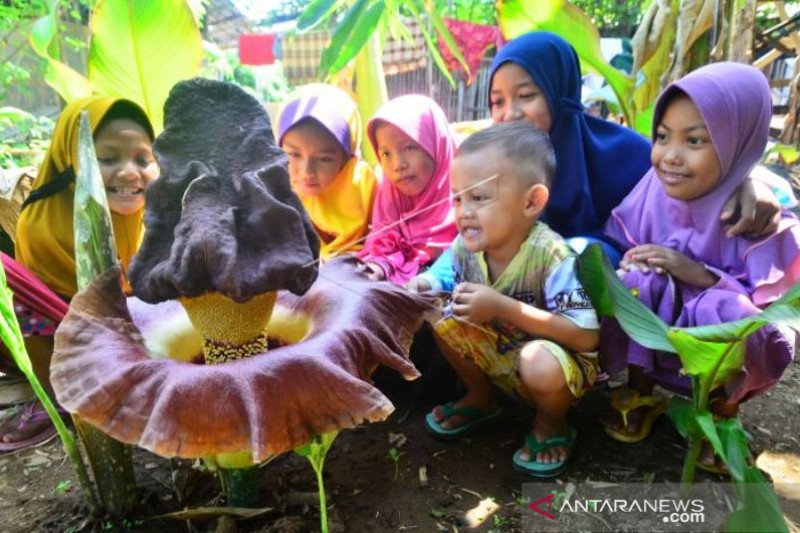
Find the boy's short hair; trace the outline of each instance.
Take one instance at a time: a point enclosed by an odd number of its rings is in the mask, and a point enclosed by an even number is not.
[[[502,154],[510,163],[509,168],[513,169],[515,177],[524,180],[529,180],[531,185],[541,183],[549,187],[555,175],[556,167],[555,154],[548,134],[540,130],[527,122],[521,121],[515,121],[496,124],[472,134],[463,141],[457,151],[456,156],[478,152],[486,148],[492,148],[496,150],[502,150]]]

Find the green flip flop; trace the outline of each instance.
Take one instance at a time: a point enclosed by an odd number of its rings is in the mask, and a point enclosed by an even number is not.
[[[480,426],[498,417],[502,414],[502,409],[498,407],[496,411],[492,412],[488,412],[477,408],[465,406],[463,407],[455,407],[453,402],[446,402],[442,407],[444,414],[444,421],[453,416],[460,416],[468,421],[452,429],[446,429],[441,426],[440,422],[436,421],[432,413],[428,413],[425,418],[426,425],[431,434],[437,438],[443,440],[456,440]]]
[[[556,476],[562,472],[566,467],[569,457],[566,460],[552,463],[541,463],[536,460],[536,455],[540,452],[555,447],[562,446],[568,449],[570,456],[574,447],[577,433],[574,427],[568,425],[568,434],[565,436],[557,436],[546,439],[541,442],[537,441],[535,437],[531,432],[526,435],[526,443],[530,451],[531,460],[525,461],[520,458],[523,448],[516,451],[513,457],[513,465],[516,470],[531,476],[541,478],[550,478]]]

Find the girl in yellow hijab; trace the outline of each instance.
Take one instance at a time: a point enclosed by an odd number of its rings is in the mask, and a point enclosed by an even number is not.
[[[32,193],[23,205],[16,232],[17,260],[35,274],[56,293],[68,300],[76,293],[77,287],[74,252],[73,213],[74,181],[77,170],[78,128],[81,111],[87,111],[95,143],[95,148],[109,203],[116,245],[123,271],[123,287],[129,292],[125,273],[132,257],[138,248],[143,234],[144,189],[159,174],[152,151],[153,129],[144,111],[131,101],[100,96],[92,96],[71,103],[62,112],[56,124],[51,145],[34,182]]]
[[[101,175],[104,183],[111,213],[116,246],[123,269],[123,286],[129,290],[124,274],[132,257],[138,248],[143,234],[144,189],[158,174],[152,151],[153,129],[143,110],[132,101],[93,96],[69,104],[62,112],[56,124],[50,148],[33,184],[33,191],[23,204],[16,230],[17,260],[64,300],[70,300],[77,290],[74,250],[73,205],[75,175],[77,171],[78,129],[81,111],[87,111]],[[12,408],[0,424],[0,452],[17,450],[41,443],[55,435],[54,427],[38,401],[32,401],[24,407]],[[25,337],[25,343],[39,379],[49,385],[49,364],[53,347],[54,295],[46,310],[24,309],[26,326],[32,326],[38,334]],[[36,301],[44,305],[47,295]],[[15,307],[18,313],[21,308],[15,298]]]
[[[303,89],[300,96],[290,100],[281,110],[278,119],[278,143],[289,158],[289,170],[292,189],[300,198],[321,240],[320,256],[324,261],[342,253],[358,251],[368,229],[377,178],[370,166],[358,158],[358,148],[361,136],[361,121],[355,102],[342,90],[330,85],[314,84]]]

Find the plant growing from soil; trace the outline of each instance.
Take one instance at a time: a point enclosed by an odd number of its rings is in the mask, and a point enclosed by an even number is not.
[[[399,461],[401,456],[404,455],[403,452],[399,452],[394,446],[388,450],[387,456],[394,464],[395,473],[394,476],[395,481],[399,475]]]
[[[322,533],[328,533],[328,528],[326,499],[326,493],[324,488],[323,471],[325,458],[339,431],[335,431],[319,436],[315,436],[310,442],[303,446],[295,449],[295,453],[307,459],[311,464],[316,474],[320,506],[320,515],[321,529]]]
[[[702,438],[706,438],[729,469],[739,501],[738,508],[727,518],[726,531],[788,531],[775,495],[759,469],[752,465],[752,457],[747,446],[748,437],[739,419],[731,418],[715,421],[709,407],[710,393],[716,387],[724,383],[743,367],[746,338],[768,323],[779,323],[800,329],[800,283],[757,315],[729,323],[685,328],[671,327],[640,302],[623,285],[599,245],[592,245],[579,256],[579,277],[600,316],[615,318],[630,337],[643,346],[675,354],[680,358],[684,372],[692,378],[692,399],[673,396],[668,413],[676,428],[690,443],[683,467],[681,481],[686,488],[693,482],[696,463],[701,451]]]

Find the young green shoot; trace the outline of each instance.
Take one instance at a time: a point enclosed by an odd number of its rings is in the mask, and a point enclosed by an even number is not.
[[[323,471],[325,458],[339,431],[335,431],[322,435],[318,435],[306,444],[294,450],[300,456],[307,458],[315,472],[317,479],[320,507],[320,513],[321,529],[322,533],[328,533],[327,508],[323,477]]]

